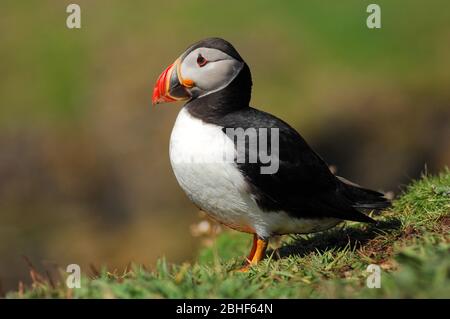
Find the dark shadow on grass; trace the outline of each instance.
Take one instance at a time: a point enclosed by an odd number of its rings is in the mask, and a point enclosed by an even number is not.
[[[370,241],[378,236],[383,235],[392,234],[401,228],[401,221],[397,218],[391,218],[385,221],[381,221],[376,224],[356,227],[352,226],[337,227],[331,230],[310,235],[299,235],[293,242],[286,244],[275,251],[272,250],[267,252],[268,257],[273,254],[273,259],[278,259],[290,256],[295,256],[302,257],[317,251],[321,253],[331,249],[339,250],[349,246],[350,250],[364,248]]]

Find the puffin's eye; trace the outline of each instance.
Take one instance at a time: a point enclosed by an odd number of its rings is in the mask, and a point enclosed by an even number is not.
[[[199,54],[197,58],[197,63],[199,67],[202,67],[207,64],[208,61],[200,54]]]

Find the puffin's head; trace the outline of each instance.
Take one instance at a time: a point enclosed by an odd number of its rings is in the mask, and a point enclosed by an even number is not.
[[[184,53],[159,76],[153,91],[152,102],[153,104],[199,98],[221,90],[228,86],[237,76],[244,67],[245,63],[239,54],[229,42],[219,38],[209,38],[196,43],[188,48]]]

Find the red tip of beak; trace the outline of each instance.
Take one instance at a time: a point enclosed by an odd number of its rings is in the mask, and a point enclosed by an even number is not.
[[[157,80],[156,84],[153,90],[152,100],[152,104],[154,105],[159,103],[176,101],[175,99],[170,96],[168,91],[169,89],[169,76],[170,78],[172,68],[174,64],[172,64],[164,70],[160,75]]]

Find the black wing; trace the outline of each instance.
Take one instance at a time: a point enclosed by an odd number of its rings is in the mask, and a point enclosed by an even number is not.
[[[277,172],[273,174],[261,174],[261,166],[268,166],[259,161],[255,163],[237,163],[240,170],[245,177],[250,187],[251,192],[261,209],[268,211],[284,211],[295,217],[314,218],[332,217],[342,219],[367,222],[373,222],[373,220],[355,209],[357,200],[361,199],[361,195],[365,200],[366,208],[370,208],[370,203],[379,199],[384,195],[370,190],[369,198],[364,198],[365,190],[343,182],[330,171],[327,164],[310,148],[301,135],[283,121],[267,113],[251,108],[246,108],[227,115],[220,120],[225,132],[227,128],[244,128],[267,129],[278,128],[279,136],[279,167]],[[362,191],[351,191],[352,188],[357,188]],[[244,147],[248,153],[249,147]]]

